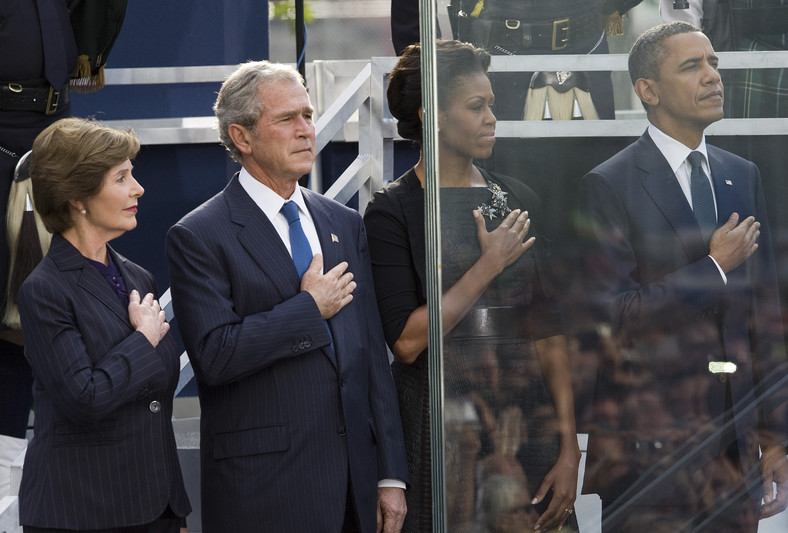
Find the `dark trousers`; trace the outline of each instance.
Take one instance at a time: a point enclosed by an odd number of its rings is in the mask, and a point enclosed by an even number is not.
[[[9,258],[6,227],[5,223],[9,192],[19,158],[31,149],[34,140],[38,133],[58,119],[70,116],[70,105],[65,105],[52,115],[29,111],[0,111],[0,192],[0,317],[4,311],[9,263]],[[20,438],[25,437],[32,400],[32,373],[28,364],[23,355],[23,347],[0,340],[0,434]]]
[[[356,519],[356,514],[354,510],[351,485],[348,482],[348,493],[346,497],[346,505],[344,521],[341,533],[360,533],[361,530]]]
[[[33,378],[31,369],[24,355],[23,347],[1,340],[0,341],[0,435],[5,435],[17,438],[25,438],[28,424],[30,410],[33,402],[32,393]]]

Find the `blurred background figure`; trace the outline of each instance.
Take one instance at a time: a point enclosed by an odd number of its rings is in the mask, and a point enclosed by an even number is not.
[[[524,480],[514,477],[499,474],[491,476],[483,482],[478,491],[477,515],[480,526],[477,533],[528,533],[533,532],[538,514],[532,502]]]
[[[558,2],[551,0],[453,0],[449,8],[455,38],[484,48],[494,55],[608,54],[607,35],[617,35],[623,32],[622,14],[641,2],[638,0],[573,0]],[[544,118],[561,119],[583,118],[588,119],[614,119],[613,86],[609,72],[578,72],[557,71],[529,73],[513,72],[494,73],[491,77],[496,99],[496,115],[503,120],[540,120]]]
[[[29,233],[20,233],[23,212],[32,206],[25,200],[30,188],[20,178],[17,198],[8,198],[15,170],[38,134],[55,121],[71,115],[70,91],[91,92],[104,86],[103,68],[120,30],[128,0],[5,0],[0,5],[0,47],[5,53],[0,54],[0,221],[0,314],[0,455],[0,497],[8,494],[9,464],[23,451],[32,401],[32,373],[23,356],[23,342],[13,293],[46,250],[48,238],[42,231],[43,240],[29,238]],[[16,209],[6,217],[9,200]],[[9,274],[9,266],[13,262],[16,269]],[[9,242],[8,235],[14,236],[17,241]]]
[[[52,238],[48,253],[20,287],[18,303],[26,343],[25,354],[33,370],[36,413],[33,437],[27,449],[19,495],[20,522],[27,533],[75,530],[177,533],[191,510],[182,479],[172,424],[173,394],[179,378],[179,352],[159,304],[153,275],[114,251],[107,243],[137,226],[136,213],[144,190],[133,176],[131,160],[141,147],[134,134],[108,128],[91,121],[68,117],[49,126],[34,141],[30,167],[35,206]]]
[[[397,56],[401,55],[404,50],[408,45],[418,43],[420,40],[419,0],[391,0],[391,30],[392,42]],[[440,29],[440,25],[436,25],[437,35],[440,39],[441,34]]]
[[[66,0],[4,0],[0,6],[0,76],[0,208],[0,310],[5,310],[9,265],[9,249],[5,224],[8,199],[15,168],[24,154],[29,151],[37,134],[54,121],[70,115],[69,93],[68,84],[70,75],[77,63],[77,50]],[[0,327],[0,497],[8,495],[9,465],[26,446],[25,438],[32,401],[32,374],[23,354],[23,341],[18,322],[11,324],[1,322]]]

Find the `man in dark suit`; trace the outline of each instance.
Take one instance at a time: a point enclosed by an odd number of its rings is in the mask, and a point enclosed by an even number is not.
[[[205,532],[375,532],[377,523],[386,532],[399,532],[405,513],[404,490],[407,472],[399,413],[375,299],[365,233],[359,213],[298,186],[298,179],[310,171],[315,157],[313,110],[299,74],[292,68],[263,61],[243,64],[223,85],[215,105],[222,142],[243,168],[224,190],[178,222],[166,236],[175,315],[195,372],[201,404],[202,523]],[[282,214],[292,202],[301,221]]]
[[[775,266],[759,173],[753,163],[705,144],[704,128],[723,117],[723,88],[717,68],[718,60],[708,39],[692,24],[676,22],[647,30],[635,43],[629,57],[629,68],[635,91],[645,106],[650,124],[643,137],[583,177],[577,198],[593,244],[585,268],[593,311],[611,333],[607,359],[601,362],[597,396],[620,398],[618,414],[597,422],[590,432],[584,491],[599,493],[603,508],[603,530],[619,532],[660,529],[674,531],[757,531],[758,520],[782,511],[788,501],[788,466],[785,453],[785,404],[778,395],[785,386],[785,360]]]

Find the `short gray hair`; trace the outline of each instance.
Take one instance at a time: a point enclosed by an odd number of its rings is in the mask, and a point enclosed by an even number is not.
[[[264,110],[264,102],[258,97],[258,89],[262,86],[277,82],[290,82],[304,84],[303,79],[299,72],[290,66],[266,61],[251,61],[243,64],[225,80],[219,91],[218,96],[213,108],[218,121],[219,136],[222,143],[230,153],[233,159],[240,162],[241,154],[233,142],[229,134],[229,126],[236,123],[255,134],[256,125]]]

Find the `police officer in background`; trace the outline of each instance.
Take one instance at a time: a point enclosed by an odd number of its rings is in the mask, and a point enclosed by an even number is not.
[[[622,30],[621,14],[638,4],[641,0],[453,0],[449,9],[456,38],[485,48],[494,55],[532,55],[609,53],[606,34],[620,34]],[[530,73],[510,72],[492,74],[493,88],[496,98],[496,115],[499,120],[595,118],[615,119],[612,82],[609,72],[574,72],[558,71]]]
[[[19,160],[32,146],[33,141],[39,132],[58,119],[70,116],[68,80],[77,63],[77,48],[70,20],[67,0],[3,0],[0,4],[0,51],[0,84],[0,235],[0,309],[4,308],[8,277],[9,257],[5,223],[8,197],[16,166]],[[32,373],[23,355],[22,336],[19,330],[0,323],[0,497],[7,495],[7,465],[25,445],[24,439],[32,400]]]

